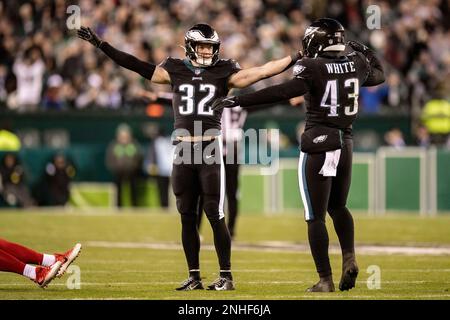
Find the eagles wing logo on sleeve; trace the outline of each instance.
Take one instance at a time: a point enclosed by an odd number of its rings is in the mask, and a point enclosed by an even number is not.
[[[231,60],[234,65],[235,68],[237,69],[241,69],[241,67],[239,63],[235,60]]]
[[[299,76],[306,68],[305,66],[301,65],[295,65],[293,68],[293,75],[295,76]]]

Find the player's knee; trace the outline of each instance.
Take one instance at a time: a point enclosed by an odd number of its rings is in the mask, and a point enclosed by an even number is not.
[[[342,214],[347,214],[345,213],[349,212],[346,206],[344,205],[340,205],[342,206],[333,206],[328,207],[327,212],[328,210],[328,212],[332,218]]]
[[[217,201],[210,199],[212,200],[207,200],[205,199],[203,206],[205,212],[208,219],[212,225],[213,225],[217,223],[223,218],[223,214],[220,214],[219,209],[219,205]]]
[[[184,201],[181,199],[177,199],[176,203],[178,212],[182,215],[194,215],[196,212],[196,208],[193,203],[192,201]]]
[[[197,216],[192,214],[183,214],[182,213],[181,218],[182,225],[189,225],[196,226],[197,224]]]
[[[309,226],[309,224],[318,223],[325,223],[325,216],[323,215],[320,215],[316,216],[311,216],[305,220]]]

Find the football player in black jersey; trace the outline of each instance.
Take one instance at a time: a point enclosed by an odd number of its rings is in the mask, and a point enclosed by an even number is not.
[[[176,290],[188,290],[203,289],[200,274],[199,258],[200,242],[197,226],[197,204],[200,194],[203,199],[203,207],[213,229],[214,241],[220,267],[220,276],[207,288],[211,290],[234,290],[234,285],[231,272],[231,241],[229,232],[224,220],[223,206],[225,191],[223,163],[221,153],[222,144],[220,136],[222,110],[212,111],[212,101],[216,98],[227,95],[229,89],[246,87],[262,79],[281,73],[293,65],[301,56],[300,52],[267,63],[262,66],[245,69],[241,69],[236,61],[219,59],[220,40],[216,31],[208,24],[196,24],[185,33],[186,59],[167,58],[159,67],[149,62],[142,61],[133,56],[118,50],[99,38],[90,28],[82,27],[78,31],[78,36],[100,49],[109,57],[121,66],[136,72],[155,83],[171,84],[173,95],[173,107],[175,118],[175,142],[180,153],[175,150],[172,177],[172,183],[178,210],[181,215],[182,231],[182,242],[189,270],[189,278]],[[177,162],[179,158],[184,158],[186,149],[194,157],[201,152],[203,161],[196,163]],[[210,165],[206,163],[212,156],[216,161]],[[216,148],[219,154],[215,155]]]
[[[218,110],[239,105],[244,108],[250,106],[277,102],[304,95],[306,108],[306,123],[305,132],[301,138],[301,148],[298,175],[300,191],[305,210],[305,219],[308,225],[308,236],[311,250],[320,279],[318,283],[307,290],[311,292],[330,292],[335,290],[332,275],[328,252],[329,240],[325,222],[326,211],[332,217],[335,229],[339,239],[343,257],[343,267],[339,290],[349,290],[355,286],[358,269],[355,257],[354,240],[354,225],[352,217],[346,205],[351,179],[352,157],[352,124],[358,113],[358,94],[361,86],[375,86],[385,81],[382,67],[375,55],[368,47],[353,41],[346,43],[353,51],[347,55],[343,53],[346,47],[344,39],[344,27],[334,19],[323,18],[316,21],[307,28],[302,43],[305,57],[298,61],[293,68],[294,78],[287,82],[252,93],[234,97],[225,97],[214,101],[213,109]]]

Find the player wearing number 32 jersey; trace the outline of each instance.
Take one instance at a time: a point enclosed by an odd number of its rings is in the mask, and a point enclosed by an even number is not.
[[[281,73],[290,67],[301,57],[299,52],[281,59],[268,62],[262,66],[242,70],[234,60],[219,59],[220,40],[216,31],[208,24],[196,24],[185,33],[185,44],[186,58],[182,59],[168,58],[158,66],[149,62],[140,60],[133,56],[118,50],[99,38],[90,28],[82,27],[77,33],[81,39],[88,41],[121,66],[136,72],[153,83],[171,84],[173,95],[173,107],[175,118],[174,142],[177,146],[174,156],[172,179],[173,190],[176,197],[177,208],[181,216],[183,247],[189,269],[189,278],[176,290],[190,290],[203,289],[200,274],[199,261],[200,241],[197,226],[197,208],[199,197],[203,198],[203,208],[211,225],[220,268],[218,279],[207,287],[211,290],[234,290],[234,285],[231,273],[231,238],[224,220],[223,208],[225,192],[225,174],[222,156],[221,127],[221,118],[222,110],[212,111],[212,102],[219,97],[227,95],[229,89],[246,87],[262,79]],[[200,154],[200,163],[196,160]]]
[[[293,66],[293,79],[280,85],[270,87],[256,92],[235,97],[224,97],[213,102],[213,110],[219,110],[239,105],[244,108],[250,106],[277,102],[304,95],[306,108],[306,122],[305,131],[301,138],[301,148],[298,172],[300,193],[305,209],[305,219],[308,225],[308,238],[320,281],[309,289],[310,292],[327,292],[334,291],[334,286],[328,252],[329,241],[325,221],[326,211],[331,215],[341,247],[343,256],[343,269],[339,286],[340,290],[348,290],[355,286],[358,269],[355,258],[354,241],[354,228],[352,216],[346,206],[347,197],[350,188],[353,144],[352,139],[352,124],[358,114],[358,96],[360,87],[378,85],[384,81],[383,69],[375,55],[368,47],[353,41],[344,43],[344,28],[337,20],[323,18],[314,22],[306,30],[302,43],[305,56]],[[353,51],[345,54],[346,44]]]

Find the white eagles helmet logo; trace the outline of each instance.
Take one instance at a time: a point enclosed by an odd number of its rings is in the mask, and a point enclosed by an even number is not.
[[[314,33],[318,30],[319,30],[319,27],[308,27],[305,32],[304,38],[305,37],[306,37]]]

